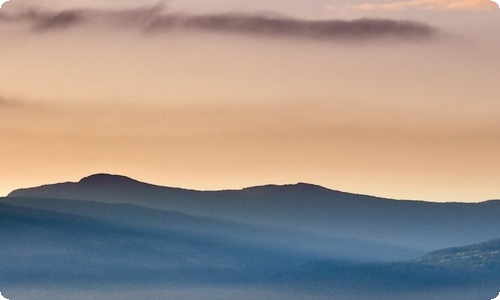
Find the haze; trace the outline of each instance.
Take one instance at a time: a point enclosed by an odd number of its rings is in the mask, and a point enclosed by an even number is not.
[[[155,184],[201,189],[226,189],[270,183],[309,182],[340,190],[395,198],[443,201],[480,201],[499,197],[500,159],[500,108],[498,82],[500,75],[500,11],[494,2],[485,0],[467,1],[322,1],[176,1],[160,4],[156,1],[42,1],[12,0],[3,5],[0,16],[0,195],[21,187],[77,179],[96,172],[123,174]]]

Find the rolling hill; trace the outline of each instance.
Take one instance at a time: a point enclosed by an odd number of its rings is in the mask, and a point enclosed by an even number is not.
[[[11,202],[20,197],[83,200],[87,200],[108,203],[120,203],[229,221],[237,223],[296,232],[336,239],[351,239],[409,249],[419,252],[477,243],[497,238],[500,231],[500,201],[488,201],[480,203],[436,203],[420,201],[402,201],[340,192],[313,185],[301,183],[293,185],[271,185],[234,190],[220,191],[197,191],[157,186],[141,182],[122,176],[102,174],[97,174],[82,179],[78,182],[70,182],[17,190],[8,195]]]

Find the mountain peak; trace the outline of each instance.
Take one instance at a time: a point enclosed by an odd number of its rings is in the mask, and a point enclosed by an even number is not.
[[[95,174],[82,178],[78,183],[78,184],[89,185],[115,185],[135,183],[139,183],[139,181],[133,179],[125,176],[120,175],[116,175],[104,173],[97,173],[99,174]]]
[[[324,194],[328,194],[336,191],[331,190],[321,186],[307,183],[300,182],[295,184],[290,184],[278,185],[274,184],[258,186],[244,188],[243,191],[250,192],[256,195],[271,195],[282,194],[305,195],[307,194],[312,195],[318,195],[318,193]]]
[[[303,189],[316,190],[331,190],[329,189],[319,185],[308,183],[301,182],[291,185],[297,188]]]

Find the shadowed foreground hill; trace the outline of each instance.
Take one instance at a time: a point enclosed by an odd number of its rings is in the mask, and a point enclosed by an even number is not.
[[[323,288],[340,289],[366,290],[374,293],[395,292],[471,289],[482,289],[490,295],[495,295],[500,287],[500,239],[479,244],[439,250],[413,260],[388,263],[357,263],[337,261],[319,261],[302,266],[293,271],[289,271],[277,277],[276,281],[286,285],[293,285],[315,290]]]
[[[22,197],[89,200],[110,203],[126,203],[146,207],[232,221],[236,222],[282,229],[335,238],[343,238],[374,242],[425,251],[476,243],[496,238],[500,229],[500,201],[491,201],[480,203],[435,203],[419,201],[400,201],[340,192],[309,184],[286,185],[282,186],[272,185],[248,188],[241,190],[215,191],[197,191],[157,186],[144,183],[122,176],[99,174],[87,177],[76,183],[69,182],[13,191],[8,198]]]
[[[486,242],[469,246],[449,248],[432,252],[413,261],[423,264],[436,265],[448,268],[466,269],[466,270],[495,273],[500,279],[500,239],[497,239]]]

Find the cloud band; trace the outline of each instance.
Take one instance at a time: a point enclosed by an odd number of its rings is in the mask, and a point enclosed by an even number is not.
[[[156,7],[148,9],[143,8],[139,9],[115,11],[109,10],[72,10],[52,12],[31,10],[12,15],[0,14],[0,20],[15,22],[27,22],[31,24],[34,30],[41,31],[68,29],[75,26],[80,26],[99,22],[104,24],[125,25],[135,27],[145,32],[164,32],[180,30],[202,31],[220,33],[241,34],[268,37],[305,38],[319,40],[368,40],[388,38],[408,40],[432,38],[438,32],[436,28],[420,22],[383,19],[331,20],[309,20],[281,17],[271,17],[262,15],[232,14],[191,15],[187,14],[163,13],[161,8]]]

